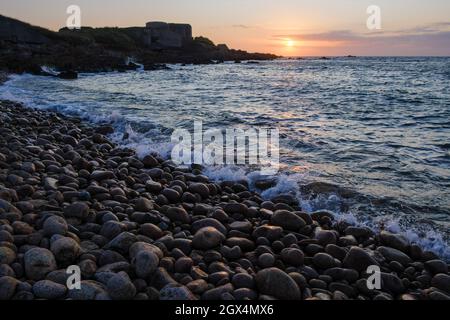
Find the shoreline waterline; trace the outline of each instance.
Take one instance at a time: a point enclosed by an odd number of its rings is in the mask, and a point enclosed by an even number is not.
[[[402,232],[414,241],[420,241],[422,246],[439,254],[444,257],[450,257],[448,242],[448,220],[449,212],[446,207],[413,200],[408,197],[409,189],[405,189],[402,199],[389,192],[378,191],[376,196],[351,187],[359,187],[359,182],[368,184],[372,181],[393,185],[402,192],[401,184],[393,183],[388,179],[373,179],[376,172],[368,172],[367,181],[353,181],[349,186],[338,181],[331,183],[319,176],[324,173],[304,165],[299,173],[287,166],[276,178],[277,184],[268,190],[259,190],[253,186],[258,178],[251,169],[239,166],[218,168],[214,167],[207,168],[208,176],[216,181],[231,180],[247,180],[252,189],[268,197],[287,192],[294,194],[301,203],[303,211],[330,210],[339,219],[343,219],[379,230],[385,228],[397,232]],[[30,79],[13,76],[20,83],[28,81],[34,86],[41,84],[45,90],[45,82],[49,80],[49,86],[60,86],[64,96],[56,97],[47,102],[44,95],[35,101],[29,99],[30,94],[27,87],[15,86],[11,92],[18,95],[12,96],[30,106],[60,111],[64,114],[80,116],[94,123],[111,123],[117,131],[110,138],[118,144],[135,149],[140,158],[153,151],[167,157],[170,153],[172,145],[165,140],[155,139],[161,137],[166,140],[172,126],[164,126],[164,121],[157,122],[145,113],[141,116],[133,116],[145,112],[146,104],[141,105],[137,99],[129,110],[117,109],[119,103],[102,106],[95,101],[85,99],[83,88],[92,83],[113,83],[114,87],[108,87],[108,95],[112,94],[111,89],[119,90],[113,96],[123,97],[123,82],[129,78],[138,84],[142,81],[142,86],[146,83],[148,76],[172,80],[176,77],[183,76],[193,67],[187,67],[186,71],[181,70],[163,71],[147,74],[141,73],[89,75],[73,82],[64,82],[60,80],[23,76]],[[235,72],[261,72],[277,63],[263,63],[258,66],[238,66],[230,65],[226,67]],[[218,121],[213,124],[228,124],[235,119],[240,126],[252,125],[252,121],[241,122],[242,118],[232,115]],[[342,161],[324,158],[322,167],[332,167]],[[70,95],[67,99],[66,93],[71,90],[80,90],[82,96],[75,101]],[[290,164],[305,163],[304,159],[300,156],[292,159]],[[224,66],[206,66],[205,68],[214,75],[213,68],[224,68]],[[351,59],[344,59],[338,63],[356,63]],[[410,181],[411,172],[405,172],[405,180]],[[162,100],[158,103],[163,111],[166,101]],[[187,119],[176,125],[189,126]],[[312,153],[309,157],[317,161],[321,159]],[[333,153],[324,147],[321,154]],[[136,99],[135,94],[127,94],[132,101]],[[160,89],[154,87],[155,95],[158,97]],[[314,65],[330,62],[313,61]],[[169,105],[174,97],[167,96]],[[292,62],[291,68],[297,67],[297,62]],[[434,187],[434,193],[444,190]],[[307,145],[307,136],[301,144]],[[445,200],[445,191],[439,198]],[[189,91],[194,93],[203,87]],[[27,98],[21,100],[21,92]],[[424,178],[415,178],[421,183]],[[128,136],[127,140],[122,139],[124,135]],[[144,100],[145,103],[151,104],[151,101]],[[175,107],[166,111],[171,113]],[[94,95],[95,89],[88,94]],[[193,107],[183,106],[187,110]],[[381,167],[380,172],[387,171]],[[312,146],[319,146],[315,142]],[[380,187],[375,184],[374,189]]]

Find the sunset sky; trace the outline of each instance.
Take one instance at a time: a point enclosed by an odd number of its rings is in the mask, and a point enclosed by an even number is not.
[[[252,51],[269,52],[286,56],[335,55],[450,55],[450,0],[444,0],[249,0],[53,0],[9,0],[0,2],[0,13],[15,18],[37,25],[57,30],[64,25],[67,18],[66,9],[69,5],[75,4],[80,6],[82,11],[82,25],[98,27],[105,26],[142,26],[148,21],[160,21],[188,23],[193,26],[194,34],[207,36],[216,43],[225,43],[234,48]],[[378,5],[381,9],[381,30],[369,30],[366,26],[368,15],[366,11],[369,5]]]

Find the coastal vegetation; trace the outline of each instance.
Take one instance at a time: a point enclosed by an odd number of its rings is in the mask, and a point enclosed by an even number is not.
[[[245,60],[265,60],[278,58],[273,54],[250,53],[245,51],[229,49],[226,45],[216,45],[210,40],[204,37],[197,37],[178,48],[150,47],[145,37],[146,31],[144,27],[117,28],[113,27],[99,28],[84,27],[74,30],[63,28],[55,32],[0,15],[0,70],[15,73],[30,72],[36,74],[41,73],[40,66],[45,65],[50,66],[62,71],[95,72],[103,71],[124,70],[137,67],[136,65],[128,65],[129,58],[144,65],[150,66],[156,63],[189,63],[206,64],[224,61]]]

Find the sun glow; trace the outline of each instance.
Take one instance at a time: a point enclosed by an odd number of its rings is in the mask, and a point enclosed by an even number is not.
[[[286,44],[287,47],[294,47],[295,45],[295,41],[290,39],[287,39],[285,44]]]

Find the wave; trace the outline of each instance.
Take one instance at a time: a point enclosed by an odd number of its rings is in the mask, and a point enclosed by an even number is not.
[[[342,220],[355,225],[364,225],[376,231],[383,229],[402,234],[425,249],[433,252],[445,259],[450,261],[450,250],[447,236],[436,225],[421,221],[420,214],[422,208],[404,209],[412,207],[405,204],[396,205],[394,201],[383,199],[375,199],[359,194],[355,191],[319,181],[310,173],[293,173],[288,169],[281,171],[274,177],[262,177],[255,168],[238,166],[215,166],[204,168],[204,173],[213,181],[244,181],[248,183],[250,190],[259,192],[263,198],[269,200],[279,195],[290,194],[296,197],[300,204],[303,211],[310,213],[319,210],[326,210],[331,211],[338,221]],[[148,125],[137,130],[138,125],[121,113],[119,109],[113,110],[106,115],[102,113],[93,113],[89,107],[89,102],[83,101],[73,104],[52,103],[31,98],[27,98],[26,89],[15,85],[16,81],[35,79],[35,75],[15,75],[0,88],[0,99],[19,102],[29,107],[56,111],[66,115],[77,116],[96,124],[107,123],[112,125],[116,131],[109,137],[119,145],[136,150],[137,155],[141,158],[150,153],[157,153],[168,160],[170,156],[173,144],[167,141],[168,136],[164,129],[154,125]],[[273,184],[265,190],[258,189],[258,182],[265,179],[273,179]],[[229,115],[233,120],[237,120],[237,116]],[[428,210],[433,212],[433,207]]]

